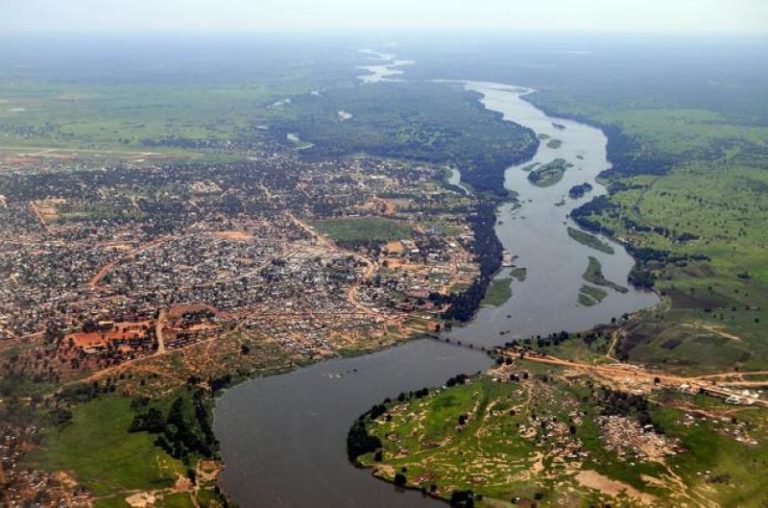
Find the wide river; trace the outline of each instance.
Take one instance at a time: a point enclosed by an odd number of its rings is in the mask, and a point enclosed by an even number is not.
[[[356,417],[386,397],[396,397],[400,392],[438,385],[459,372],[472,373],[490,366],[490,359],[483,354],[430,340],[419,340],[366,356],[331,360],[282,375],[254,379],[226,391],[216,402],[215,428],[225,466],[219,485],[243,507],[415,507],[438,503],[413,492],[403,492],[390,485],[373,479],[368,471],[356,469],[347,462],[345,444],[347,431]],[[576,122],[550,118],[522,98],[530,91],[507,85],[473,82],[462,85],[483,95],[482,102],[488,109],[502,113],[504,118],[563,142],[557,149],[543,141],[532,162],[507,169],[505,186],[519,193],[520,208],[505,204],[499,211],[496,232],[506,249],[517,256],[517,265],[527,268],[527,279],[512,284],[513,297],[500,307],[484,307],[469,325],[454,329],[449,335],[469,343],[490,346],[518,338],[564,330],[579,331],[658,303],[655,294],[631,290],[624,294],[613,291],[599,304],[588,308],[576,303],[589,255],[599,258],[606,278],[624,285],[633,262],[622,247],[611,242],[616,254],[604,254],[573,241],[567,234],[568,213],[580,204],[605,191],[594,178],[610,165],[606,159],[606,138],[601,131]],[[533,162],[547,162],[562,157],[573,164],[559,183],[545,189],[532,185],[521,168]],[[595,190],[578,201],[567,197],[570,186],[590,181]],[[498,277],[509,277],[507,268]]]

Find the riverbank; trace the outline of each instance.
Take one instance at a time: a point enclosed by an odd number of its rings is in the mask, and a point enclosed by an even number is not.
[[[220,485],[240,503],[297,506],[311,505],[358,506],[362,504],[378,506],[423,506],[425,499],[418,493],[400,493],[370,479],[370,475],[349,465],[343,452],[349,424],[365,411],[386,398],[441,384],[459,372],[472,373],[490,367],[490,359],[480,350],[514,339],[563,330],[583,330],[656,302],[645,293],[610,294],[602,303],[589,308],[579,307],[577,299],[589,254],[604,255],[569,238],[566,227],[569,207],[577,205],[578,199],[564,207],[554,206],[574,183],[594,178],[605,166],[605,140],[601,132],[566,123],[566,130],[558,130],[558,156],[580,161],[582,169],[570,168],[555,186],[533,189],[519,165],[505,171],[505,190],[515,190],[519,203],[493,203],[484,222],[489,237],[517,256],[518,269],[526,268],[525,280],[516,280],[512,298],[497,308],[480,308],[468,325],[444,333],[446,339],[465,348],[435,341],[418,341],[354,359],[332,360],[276,377],[254,380],[228,390],[217,404],[216,431],[221,438],[222,452],[226,465]],[[518,107],[520,91],[512,87],[474,85],[486,108],[496,109],[505,120],[516,121],[515,110],[499,107],[498,100]],[[600,259],[607,277],[617,280],[625,279],[633,263],[621,246],[616,245],[612,259]],[[540,144],[533,159],[552,160],[550,147]],[[315,487],[311,489],[295,488],[297,476]],[[540,118],[547,129],[554,129],[552,119]],[[257,488],[252,487],[247,478],[261,478]],[[498,266],[487,279],[489,283],[498,272]],[[580,134],[577,139],[569,138],[568,132]],[[500,333],[513,328],[516,333]]]

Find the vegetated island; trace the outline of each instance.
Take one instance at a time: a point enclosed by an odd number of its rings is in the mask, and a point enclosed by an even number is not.
[[[575,185],[569,189],[569,197],[573,199],[578,199],[582,197],[587,193],[592,191],[593,189],[592,185],[587,182],[583,183],[584,184]]]
[[[513,279],[510,277],[502,277],[493,280],[489,286],[485,296],[481,303],[487,306],[499,306],[505,303],[512,295],[511,283]]]
[[[597,287],[586,285],[582,285],[578,297],[579,304],[586,306],[592,306],[598,304],[607,296],[607,292],[603,289]]]
[[[523,267],[518,267],[511,270],[510,275],[520,282],[522,282],[526,280],[527,274],[527,268]]]
[[[550,148],[555,149],[559,149],[562,145],[562,140],[553,138],[548,141],[546,145]]]
[[[599,251],[609,254],[614,254],[615,252],[612,246],[601,240],[596,236],[582,231],[572,227],[568,227],[567,230],[570,237],[576,241],[584,245]]]
[[[625,287],[608,280],[603,275],[600,262],[594,257],[590,255],[588,267],[583,275],[583,279],[595,285],[609,287],[621,293],[627,293],[628,289]]]
[[[535,185],[542,187],[548,187],[556,184],[562,179],[566,170],[574,165],[564,160],[566,159],[558,158],[531,171],[528,175],[528,180]]]

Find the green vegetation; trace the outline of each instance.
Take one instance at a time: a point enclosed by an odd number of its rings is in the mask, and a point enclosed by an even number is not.
[[[534,163],[528,164],[522,167],[521,169],[526,172],[528,172],[541,165],[541,163],[536,162]]]
[[[676,80],[659,79],[659,75],[639,66],[633,71],[611,72],[607,62],[600,63],[603,73],[592,67],[573,71],[583,73],[571,83],[532,95],[527,98],[552,114],[580,119],[600,126],[608,136],[608,153],[614,169],[601,175],[610,193],[573,214],[581,226],[628,241],[628,250],[639,262],[630,279],[635,284],[655,288],[667,301],[661,310],[643,314],[642,322],[633,323],[618,349],[624,359],[689,373],[727,369],[758,370],[768,368],[768,343],[764,340],[768,311],[768,266],[764,253],[768,247],[768,208],[765,197],[768,190],[768,101],[764,100],[767,75],[754,73],[741,63],[721,66],[719,84],[701,88],[699,72],[689,54],[669,54],[664,65],[676,68]],[[732,61],[721,52],[718,56],[708,53],[708,60]],[[615,76],[615,80],[601,81],[587,75]]]
[[[561,378],[558,371],[525,362],[502,373],[493,373],[467,380],[462,375],[448,381],[449,388],[401,395],[397,401],[378,407],[362,421],[377,449],[356,457],[358,462],[391,482],[398,473],[403,483],[448,500],[457,492],[471,492],[475,501],[483,506],[496,506],[501,502],[535,503],[539,506],[586,505],[620,502],[616,489],[597,490],[590,477],[628,489],[620,505],[635,506],[642,498],[656,506],[677,506],[684,499],[711,500],[720,505],[741,505],[758,506],[767,499],[759,478],[749,472],[768,457],[768,429],[760,423],[766,416],[764,409],[743,408],[733,420],[696,417],[675,407],[693,404],[720,412],[727,407],[713,398],[663,392],[661,404],[598,386],[585,378]],[[639,451],[652,442],[657,443],[660,455],[651,460]],[[657,428],[659,433],[642,427],[647,425]],[[756,440],[758,445],[738,441]],[[506,381],[494,382],[497,376]]]
[[[195,505],[192,500],[191,496],[187,493],[183,493],[179,492],[168,496],[164,496],[162,503],[164,507],[169,508],[194,508]]]
[[[511,270],[510,273],[511,276],[520,282],[524,282],[527,277],[527,268],[523,267],[516,267]]]
[[[668,393],[663,401],[666,405],[660,405],[653,408],[651,416],[662,432],[679,438],[686,453],[670,457],[669,462],[689,482],[694,492],[712,491],[711,497],[718,506],[734,506],[757,507],[767,502],[765,487],[757,481],[755,472],[763,470],[768,460],[768,451],[765,421],[767,416],[764,409],[744,408],[731,413],[728,407],[715,399],[702,396],[691,397]],[[699,407],[704,407],[715,413],[729,414],[728,418],[692,418],[676,407],[671,406],[694,404]]]
[[[428,83],[388,83],[352,88],[330,89],[319,95],[309,94],[294,96],[289,104],[270,110],[270,124],[276,140],[283,142],[289,132],[315,146],[301,151],[304,157],[334,157],[365,153],[376,156],[402,158],[461,168],[462,179],[481,192],[505,194],[503,184],[504,170],[512,164],[525,160],[534,153],[538,142],[534,133],[513,123],[504,121],[501,116],[484,108],[478,100],[478,94],[469,92],[455,85]],[[352,118],[341,121],[337,113],[342,109],[353,114]]]
[[[583,276],[584,280],[598,286],[602,286],[609,287],[621,293],[627,293],[628,289],[613,282],[606,279],[603,274],[601,265],[598,259],[592,256],[589,256],[588,261],[588,266]]]
[[[561,158],[558,158],[546,164],[542,165],[531,171],[528,175],[528,180],[535,185],[542,187],[548,187],[556,184],[563,178],[565,171],[574,165]]]
[[[554,149],[559,149],[562,145],[562,140],[556,139],[550,139],[547,143],[547,147]]]
[[[603,289],[587,285],[582,285],[578,297],[578,301],[581,305],[588,306],[592,306],[599,303],[607,296],[607,292]]]
[[[505,303],[512,295],[512,287],[511,289],[512,278],[506,277],[501,277],[493,280],[488,288],[485,296],[481,303],[482,305],[499,306]]]
[[[6,84],[0,87],[0,95],[16,108],[24,108],[21,112],[10,113],[4,107],[0,113],[0,131],[4,136],[3,145],[19,147],[47,147],[156,152],[181,155],[184,151],[218,147],[247,137],[265,140],[266,131],[254,128],[254,115],[266,113],[268,105],[286,92],[263,85],[240,86],[199,84],[190,86],[138,84],[134,85],[66,84]]]
[[[114,46],[77,37],[63,37],[56,49],[50,49],[51,42],[27,39],[17,44],[8,43],[9,50],[0,55],[0,147],[77,149],[78,158],[109,150],[112,156],[137,155],[148,152],[172,156],[196,155],[207,149],[223,150],[244,149],[267,139],[266,120],[282,99],[328,86],[353,83],[358,56],[354,49],[342,49],[329,42],[301,46],[301,51],[273,52],[271,43],[255,39],[233,43],[208,44],[193,51],[179,51],[179,41],[151,45],[151,50],[144,50],[145,38],[127,38]],[[335,59],[318,59],[330,49],[334,47]],[[32,56],[26,52],[37,44],[46,47]],[[247,53],[248,64],[244,65],[242,60]]]
[[[42,449],[33,453],[29,458],[31,464],[50,470],[72,470],[77,479],[99,496],[135,489],[157,489],[171,487],[179,474],[184,474],[186,469],[181,462],[170,457],[153,444],[154,437],[145,433],[129,433],[128,429],[134,417],[130,398],[113,395],[101,397],[75,407],[71,422],[63,427],[55,427],[47,430]]]
[[[311,223],[312,227],[321,233],[326,235],[335,241],[349,243],[374,242],[378,243],[410,238],[412,234],[412,228],[409,224],[389,219],[373,217],[369,218],[351,218],[316,221]]]
[[[571,238],[582,244],[599,251],[609,254],[614,254],[614,249],[607,243],[601,240],[596,236],[568,226],[568,233]]]
[[[588,219],[629,240],[634,246],[635,255],[641,258],[639,275],[651,282],[670,304],[663,313],[650,314],[645,323],[637,325],[622,343],[621,351],[628,359],[686,371],[727,369],[733,367],[761,370],[768,367],[768,344],[765,340],[765,324],[768,320],[768,267],[764,253],[768,244],[768,209],[765,198],[768,187],[768,176],[763,168],[724,163],[695,161],[674,169],[662,177],[645,175],[617,178],[617,191],[609,199],[616,207],[588,214]]]
[[[45,430],[42,446],[27,457],[26,461],[30,466],[52,471],[64,470],[73,472],[78,482],[89,489],[96,498],[97,506],[127,506],[121,499],[137,491],[159,491],[173,487],[179,477],[189,477],[189,472],[197,467],[199,459],[212,458],[216,453],[216,443],[210,427],[210,400],[200,391],[181,389],[171,397],[155,401],[112,394],[100,396],[74,406],[71,411],[71,420]],[[206,506],[223,506],[224,500],[215,490],[215,484],[209,480],[199,480],[199,488],[195,494],[198,501]],[[163,497],[163,506],[193,506],[190,495],[185,492]]]

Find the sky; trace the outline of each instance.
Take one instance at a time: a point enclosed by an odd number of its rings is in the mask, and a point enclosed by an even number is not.
[[[185,31],[189,30],[286,31],[350,31],[380,29],[434,29],[438,30],[485,29],[504,31],[587,31],[644,33],[651,32],[749,32],[768,33],[768,0],[0,0],[0,32],[55,31]]]

